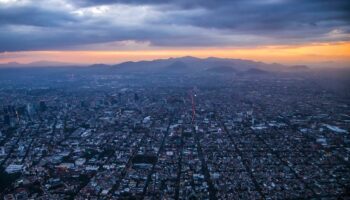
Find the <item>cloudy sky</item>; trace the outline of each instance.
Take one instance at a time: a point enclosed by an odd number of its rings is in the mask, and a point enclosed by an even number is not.
[[[211,56],[250,59],[268,62],[296,63],[301,62],[326,62],[330,61],[349,62],[350,58],[350,0],[344,0],[167,0],[0,0],[0,63],[15,61],[23,63],[41,60],[45,60],[80,63],[116,63],[127,60],[136,60],[183,56],[188,55],[203,57]]]

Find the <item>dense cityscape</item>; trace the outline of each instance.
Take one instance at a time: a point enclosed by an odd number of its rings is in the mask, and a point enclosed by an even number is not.
[[[229,75],[225,74],[191,75],[99,74],[65,73],[26,79],[5,77],[0,78],[0,133],[1,195],[3,199],[184,199],[348,199],[350,184],[349,158],[350,154],[350,106],[349,97],[341,91],[334,91],[321,84],[322,78],[301,73],[297,74],[283,73],[279,74]]]
[[[350,200],[350,0],[0,0],[0,200]]]

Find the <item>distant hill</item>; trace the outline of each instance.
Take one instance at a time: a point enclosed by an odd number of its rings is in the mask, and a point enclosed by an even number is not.
[[[80,64],[67,63],[63,62],[44,61],[38,61],[36,62],[26,63],[24,64],[15,62],[11,62],[2,64],[0,64],[0,68],[15,67],[59,67],[76,66],[84,66]]]
[[[149,61],[130,62],[126,62],[118,64],[112,66],[112,68],[119,72],[126,72],[130,73],[137,72],[167,73],[168,72],[180,71],[188,73],[203,72],[228,73],[226,72],[232,73],[241,71],[242,72],[252,68],[258,69],[266,71],[284,71],[288,67],[283,65],[274,63],[275,64],[270,64],[248,60],[236,59],[215,58],[215,57],[204,58],[204,59],[193,57],[188,56],[184,57],[164,59],[160,59]]]
[[[28,66],[35,67],[39,67],[54,66],[70,66],[74,65],[73,66],[77,64],[75,64],[62,62],[46,61],[36,61],[38,62],[34,62],[26,64]]]
[[[304,71],[308,69],[308,67],[303,65],[287,66],[276,63],[268,64],[266,63],[240,59],[232,59],[211,57],[205,58],[199,58],[188,56],[183,57],[163,59],[159,59],[148,61],[132,61],[124,62],[119,64],[109,65],[101,63],[85,66],[91,70],[108,73],[161,73],[167,74],[168,73],[184,74],[199,73],[201,72],[206,73],[226,73],[249,74],[264,74],[272,72],[285,72]],[[44,61],[32,62],[34,63],[23,64],[12,62],[13,63],[0,64],[0,67],[5,68],[34,67],[63,67],[84,66],[70,63]]]
[[[0,64],[0,68],[13,67],[17,67],[21,66],[21,64],[16,62],[7,62],[9,63]]]
[[[103,68],[112,67],[110,65],[104,64],[92,64],[94,65],[90,65],[89,67],[94,68]]]
[[[186,72],[189,68],[189,66],[185,63],[182,61],[176,61],[167,66],[163,69],[163,72],[169,72],[173,73],[180,72]]]
[[[249,69],[243,72],[245,73],[243,74],[256,75],[268,74],[270,72],[260,69],[255,68],[251,68]]]
[[[175,62],[167,66],[166,69],[173,70],[178,70],[187,69],[188,67],[188,65],[181,61],[175,61]]]
[[[229,66],[219,66],[217,67],[213,67],[206,70],[207,72],[218,73],[235,73],[238,71],[233,68]]]
[[[305,65],[296,65],[288,67],[288,70],[299,71],[310,70],[308,69],[310,68]]]

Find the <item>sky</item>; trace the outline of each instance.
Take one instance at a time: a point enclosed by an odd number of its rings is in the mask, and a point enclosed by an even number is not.
[[[150,60],[159,58],[178,57],[184,56],[236,58],[256,60],[270,63],[275,62],[292,64],[323,63],[342,63],[346,65],[350,63],[350,0],[344,0],[165,0],[0,0],[0,63],[14,62],[25,63],[44,60],[74,63],[117,63],[130,60]]]

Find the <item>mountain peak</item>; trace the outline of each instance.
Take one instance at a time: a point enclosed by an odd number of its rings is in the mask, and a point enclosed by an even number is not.
[[[174,60],[187,61],[198,61],[202,59],[196,57],[190,56],[185,56],[183,57],[173,58]]]
[[[305,65],[293,65],[295,66],[291,66],[287,69],[294,70],[299,70],[297,71],[303,70],[307,70],[310,68]]]
[[[169,71],[173,72],[176,71],[180,71],[187,70],[188,69],[188,65],[182,61],[176,61],[172,63],[164,68],[165,71]]]
[[[101,67],[99,68],[103,67],[107,67],[111,66],[106,64],[100,63],[95,63],[97,64],[93,64],[88,67],[95,67],[96,68],[97,67]]]
[[[236,71],[235,69],[229,66],[219,66],[215,67],[212,67],[206,70],[206,71],[210,72],[219,73],[235,73]]]
[[[257,75],[270,73],[268,71],[261,69],[255,68],[251,68],[245,71],[246,74]]]

